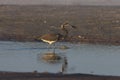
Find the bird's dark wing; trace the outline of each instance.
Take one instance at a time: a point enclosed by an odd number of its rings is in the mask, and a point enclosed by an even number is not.
[[[60,37],[56,34],[46,34],[42,36],[41,35],[41,39],[52,41],[54,41],[58,40],[58,37]]]

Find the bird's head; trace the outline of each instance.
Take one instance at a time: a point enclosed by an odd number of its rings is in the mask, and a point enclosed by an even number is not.
[[[72,25],[67,22],[63,23],[60,27],[61,29],[65,29],[65,27],[73,27],[71,28],[76,29],[76,26]]]

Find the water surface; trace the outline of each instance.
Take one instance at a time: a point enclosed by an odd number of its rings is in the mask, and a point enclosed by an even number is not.
[[[87,44],[81,44],[61,43],[56,43],[56,48],[57,46],[56,53],[58,54],[67,57],[68,63],[67,73],[71,74],[72,73],[86,73],[104,75],[115,75],[120,76],[120,55],[120,46],[99,45]],[[47,45],[48,47],[48,44],[39,42],[16,42],[0,41],[0,71],[4,71],[21,72],[32,72],[36,70],[39,72],[51,72],[55,73],[61,71],[61,69],[62,63],[51,64],[43,61],[43,60],[40,59],[41,56],[46,53],[50,51],[53,51],[53,49],[49,49],[49,51],[48,50]],[[64,45],[70,47],[70,49],[64,50],[59,49],[60,45],[61,46]]]

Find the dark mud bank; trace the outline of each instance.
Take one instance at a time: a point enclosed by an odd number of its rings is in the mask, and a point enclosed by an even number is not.
[[[49,72],[39,73],[35,72],[31,73],[24,73],[10,72],[0,72],[0,79],[3,80],[51,80],[49,79],[56,80],[62,80],[60,79],[65,80],[84,80],[82,79],[87,80],[119,80],[120,78],[119,76],[101,76],[97,75],[83,74],[69,74],[55,73],[47,73]]]

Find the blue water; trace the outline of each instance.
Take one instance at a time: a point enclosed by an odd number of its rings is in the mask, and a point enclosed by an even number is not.
[[[120,76],[120,46],[116,46],[110,45],[112,46],[106,45],[100,45],[88,44],[84,44],[78,43],[80,44],[65,43],[56,43],[56,53],[63,56],[63,55],[67,57],[68,63],[68,67],[66,73],[86,73],[102,75],[113,75]],[[53,51],[53,49],[49,49],[49,51],[47,47],[49,45],[47,43],[37,42],[14,42],[4,41],[0,41],[0,71],[4,71],[21,72],[32,72],[36,70],[39,72],[54,72],[52,73],[60,72],[61,70],[62,63],[51,64],[43,61],[43,60],[40,59],[42,55],[48,52],[51,51]],[[61,47],[63,45],[68,46],[70,49],[63,50],[59,49],[60,45]]]

